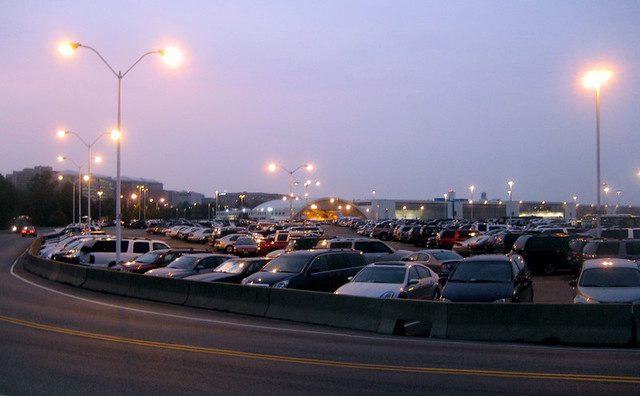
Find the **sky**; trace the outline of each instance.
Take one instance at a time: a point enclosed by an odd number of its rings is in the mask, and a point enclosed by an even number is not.
[[[267,173],[267,163],[276,162],[289,170],[307,162],[315,165],[314,172],[297,171],[294,180],[320,180],[321,186],[308,189],[311,196],[338,196],[346,199],[370,197],[373,189],[377,198],[432,199],[454,188],[458,197],[469,198],[469,186],[474,184],[476,200],[485,191],[490,198],[507,199],[508,180],[514,180],[513,199],[560,201],[594,202],[596,193],[596,150],[595,93],[582,85],[582,75],[592,68],[609,67],[614,76],[602,89],[601,158],[603,179],[611,189],[609,203],[614,203],[613,191],[621,191],[620,203],[640,205],[640,23],[640,1],[397,1],[90,1],[6,1],[0,1],[0,142],[0,174],[36,165],[49,165],[60,171],[74,166],[55,162],[60,154],[83,162],[87,150],[76,138],[57,139],[55,131],[64,127],[91,141],[116,125],[117,80],[93,52],[81,48],[70,58],[61,57],[56,49],[62,40],[76,41],[97,49],[116,70],[125,70],[144,52],[172,46],[182,49],[185,61],[179,68],[169,69],[156,54],[146,58],[123,79],[122,118],[122,172],[125,176],[157,179],[168,189],[199,191],[210,197],[214,190],[288,192],[288,176],[285,172]],[[115,176],[116,163],[114,142],[104,137],[94,147],[104,160],[94,172]]]

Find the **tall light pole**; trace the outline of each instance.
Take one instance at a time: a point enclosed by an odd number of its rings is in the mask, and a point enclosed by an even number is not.
[[[59,45],[59,52],[64,56],[71,56],[80,47],[93,51],[113,74],[117,80],[118,91],[117,98],[117,127],[112,133],[112,138],[117,139],[116,156],[117,165],[116,176],[116,188],[115,197],[121,196],[121,140],[120,136],[121,128],[121,108],[122,86],[122,79],[145,57],[152,54],[161,54],[166,64],[172,67],[178,66],[182,62],[183,58],[181,51],[174,48],[168,48],[146,52],[135,61],[125,72],[119,71],[117,72],[96,49],[78,42],[66,42]],[[121,204],[119,199],[116,199],[116,262],[120,262],[121,250]]]
[[[243,208],[244,199],[246,196],[245,194],[241,194],[239,195],[240,203],[240,210],[244,209]]]
[[[603,190],[605,194],[605,207],[608,207],[608,194],[610,190],[611,189],[607,186],[606,185],[603,189]]]
[[[600,125],[601,121],[600,112],[600,96],[602,84],[610,79],[612,74],[610,70],[604,69],[597,70],[588,71],[583,78],[584,86],[595,91],[596,107],[596,167],[597,207],[599,212],[601,212],[601,175],[600,152]]]
[[[58,156],[57,159],[60,163],[66,160],[70,161],[73,165],[77,167],[78,171],[78,224],[82,224],[81,214],[81,210],[82,180],[82,174],[81,170],[84,164],[80,165],[70,158],[63,156]],[[75,182],[74,185],[75,187]]]
[[[470,219],[473,220],[473,195],[475,188],[474,184],[469,186],[470,194],[470,198],[469,202],[471,206],[470,211]]]
[[[102,133],[97,137],[90,143],[81,136],[73,131],[65,130],[58,130],[58,137],[63,138],[67,135],[73,135],[78,138],[87,149],[88,153],[88,157],[87,163],[88,165],[87,174],[89,178],[87,182],[88,195],[87,198],[87,224],[91,226],[91,164],[93,159],[92,156],[92,147],[104,136],[108,133]],[[100,157],[95,158],[96,163],[102,162]]]
[[[513,205],[512,201],[513,195],[513,187],[515,183],[513,180],[509,180],[507,183],[509,187],[508,193],[509,197],[509,217],[510,221],[511,221],[513,213]]]
[[[99,222],[101,218],[101,198],[103,194],[103,191],[97,191],[99,207],[99,211],[98,216],[99,214]]]
[[[310,172],[315,168],[312,164],[304,164],[300,165],[292,170],[286,168],[278,164],[272,163],[266,168],[271,172],[275,172],[278,168],[289,174],[289,220],[291,221],[293,217],[293,200],[294,196],[293,191],[293,174],[299,170],[304,168],[306,170]]]

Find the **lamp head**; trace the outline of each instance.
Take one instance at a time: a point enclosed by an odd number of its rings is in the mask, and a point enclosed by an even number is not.
[[[59,53],[64,57],[68,57],[72,56],[75,51],[81,44],[77,42],[70,42],[66,41],[59,44],[58,49]]]
[[[63,162],[66,158],[63,156],[58,156],[57,158],[58,162]]]
[[[312,171],[314,169],[314,165],[310,164],[306,164],[305,167],[306,170],[308,171]]]
[[[57,131],[57,136],[60,138],[64,138],[69,132],[66,130],[61,129]]]
[[[117,141],[121,139],[121,132],[117,129],[113,129],[110,134],[111,139]]]
[[[172,68],[174,68],[178,66],[182,63],[184,58],[181,50],[177,48],[173,47],[168,47],[159,51],[159,52],[163,59],[166,65]]]
[[[274,163],[270,163],[267,167],[268,171],[273,172],[275,172],[277,170],[278,166]]]
[[[595,89],[600,89],[601,85],[607,81],[612,77],[612,72],[607,69],[600,69],[598,70],[594,70],[587,72],[583,78],[583,83],[586,88]]]

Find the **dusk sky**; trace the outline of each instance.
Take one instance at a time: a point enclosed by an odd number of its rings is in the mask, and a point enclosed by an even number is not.
[[[83,162],[87,151],[76,139],[57,139],[56,130],[66,127],[91,140],[116,126],[117,80],[93,53],[81,48],[70,58],[61,58],[56,49],[62,39],[77,41],[98,49],[116,69],[127,69],[142,53],[169,45],[182,48],[186,61],[177,69],[168,69],[157,55],[148,57],[123,79],[123,175],[157,179],[168,189],[193,190],[212,196],[213,190],[287,192],[288,185],[286,173],[268,174],[265,165],[275,160],[289,169],[309,161],[317,167],[313,174],[296,173],[296,180],[321,180],[322,186],[310,188],[310,195],[367,198],[375,189],[379,198],[432,199],[453,188],[465,199],[474,183],[476,199],[485,190],[491,198],[507,198],[507,180],[514,179],[514,199],[568,201],[576,194],[581,202],[595,202],[595,93],[583,87],[581,77],[589,69],[606,65],[614,74],[602,90],[602,178],[614,191],[622,190],[621,203],[640,205],[640,46],[640,1],[294,1],[104,1],[3,1],[0,5],[0,84],[3,94],[0,109],[2,146],[0,174],[36,165],[50,165],[58,170],[74,168],[69,164],[58,164],[55,159],[60,153]],[[95,146],[105,161],[95,172],[115,176],[115,146],[107,137]]]

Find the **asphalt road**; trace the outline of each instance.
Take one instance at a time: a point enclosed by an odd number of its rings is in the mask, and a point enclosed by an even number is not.
[[[200,310],[91,292],[43,280],[11,265],[31,241],[3,233],[0,237],[0,395],[79,394],[204,394],[219,393],[244,394],[397,394],[401,393],[484,394],[512,393],[527,394],[635,394],[640,386],[640,350],[589,349],[458,342],[387,336]]]

